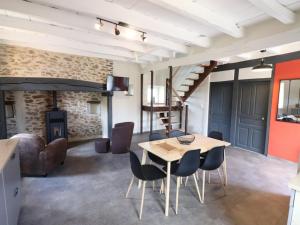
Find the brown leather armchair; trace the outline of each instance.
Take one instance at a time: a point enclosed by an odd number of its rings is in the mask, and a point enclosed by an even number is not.
[[[19,140],[17,147],[20,153],[20,166],[21,172],[23,176],[46,176],[52,171],[59,165],[63,164],[65,159],[68,146],[68,141],[64,138],[60,138],[55,140],[51,142],[47,145],[45,145],[45,141],[40,137],[36,135],[32,134],[17,134],[11,138],[18,138]]]
[[[131,142],[133,133],[134,125],[134,123],[132,122],[124,122],[122,123],[118,123],[114,125],[116,126],[112,129],[111,150],[112,154],[118,154],[127,153],[130,149]]]

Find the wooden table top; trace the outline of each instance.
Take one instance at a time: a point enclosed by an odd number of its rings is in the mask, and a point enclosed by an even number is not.
[[[188,151],[197,149],[201,149],[201,153],[202,153],[206,152],[215,147],[222,146],[227,146],[232,145],[228,142],[222,141],[211,138],[197,134],[192,134],[195,136],[195,140],[189,145],[183,145],[178,142],[177,138],[170,138],[154,141],[145,142],[137,144],[139,145],[139,146],[147,151],[152,153],[158,156],[166,161],[173,161],[181,159],[184,153]]]

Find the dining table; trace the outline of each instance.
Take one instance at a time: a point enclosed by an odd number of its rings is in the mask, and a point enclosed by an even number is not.
[[[166,180],[165,203],[165,216],[169,216],[169,209],[170,187],[171,167],[171,163],[175,161],[180,160],[184,154],[188,151],[199,149],[201,153],[207,152],[216,147],[223,146],[227,147],[231,145],[231,143],[215,139],[199,134],[192,134],[195,138],[193,142],[189,144],[180,144],[177,138],[168,138],[159,140],[143,142],[137,145],[142,148],[143,152],[141,164],[145,164],[147,159],[148,152],[149,152],[159,157],[167,162],[167,167],[166,174],[167,172]],[[224,161],[222,165],[225,181],[225,185],[227,185],[228,176],[227,171],[226,148],[225,147],[224,156]]]

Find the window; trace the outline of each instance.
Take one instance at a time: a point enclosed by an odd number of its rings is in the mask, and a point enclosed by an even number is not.
[[[6,101],[5,104],[5,110],[6,118],[14,118],[15,116],[15,109],[14,102],[12,101]]]
[[[88,103],[87,105],[88,109],[87,109],[89,114],[93,114],[100,115],[101,113],[100,105],[100,101],[89,101],[86,103]]]
[[[155,85],[153,87],[153,103],[156,104],[165,104],[165,86],[161,86]],[[151,86],[148,86],[147,93],[147,101],[150,105],[151,99]]]

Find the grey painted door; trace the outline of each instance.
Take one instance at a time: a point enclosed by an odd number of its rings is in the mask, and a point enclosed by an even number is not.
[[[254,151],[260,153],[264,153],[266,133],[267,112],[268,108],[269,81],[240,81],[239,87],[238,108],[236,128],[236,134],[235,141],[237,146]]]
[[[210,100],[209,117],[209,121],[208,132],[213,131],[219,131],[223,133],[224,140],[229,141],[230,141],[231,114],[232,108],[232,103],[233,83],[231,82],[219,82],[215,83],[211,83],[210,90]]]

